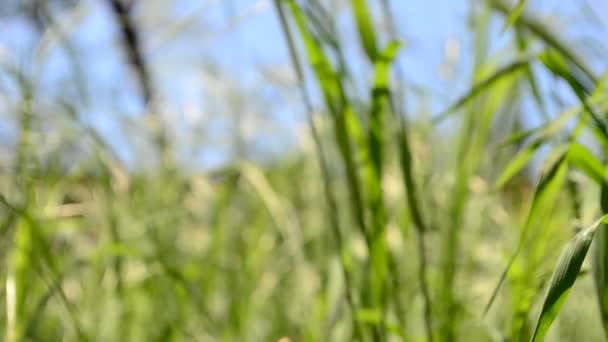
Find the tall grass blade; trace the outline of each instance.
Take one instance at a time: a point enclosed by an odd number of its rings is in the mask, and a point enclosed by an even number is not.
[[[562,155],[541,180],[536,188],[526,222],[521,232],[518,244],[515,251],[510,258],[498,281],[493,290],[489,300],[484,309],[483,316],[485,316],[491,307],[511,267],[521,251],[523,247],[529,232],[536,224],[542,216],[548,214],[551,210],[559,192],[561,190],[566,179],[568,164],[564,161],[566,160],[564,152],[558,152]]]
[[[426,248],[425,233],[429,231],[427,224],[424,220],[421,208],[420,207],[418,193],[414,179],[411,150],[408,139],[408,132],[405,123],[405,118],[401,118],[400,127],[398,137],[399,158],[401,175],[406,194],[409,212],[412,217],[416,231],[417,254],[419,259],[418,274],[423,301],[423,311],[426,337],[429,342],[433,342],[433,333],[432,310],[431,296],[427,278],[428,269],[428,263],[426,253]]]
[[[382,308],[383,313],[386,302],[382,299],[385,285],[383,280],[387,263],[386,254],[381,247],[385,242],[371,237],[375,234],[368,230],[366,219],[366,210],[356,162],[357,157],[365,164],[369,157],[367,142],[360,120],[354,111],[343,86],[341,76],[332,66],[320,43],[313,36],[309,29],[303,12],[294,0],[290,0],[288,3],[306,50],[307,57],[322,91],[326,106],[330,113],[333,120],[334,137],[345,169],[352,215],[355,223],[364,239],[370,256],[368,266],[371,270],[366,270],[365,274],[370,288],[361,290],[365,301],[369,301],[366,305]],[[383,326],[371,326],[373,334],[376,339],[381,339]]]
[[[303,70],[297,53],[294,41],[284,8],[282,0],[275,0],[275,6],[287,44],[292,64],[298,79],[299,85],[306,111],[307,118],[313,139],[323,181],[324,194],[328,207],[327,214],[329,218],[331,229],[337,249],[342,268],[342,273],[345,285],[345,295],[347,303],[351,312],[351,323],[353,326],[354,338],[358,340],[362,340],[362,334],[359,322],[356,318],[357,307],[353,293],[353,280],[351,267],[348,258],[350,257],[344,247],[344,240],[341,230],[341,224],[337,202],[333,191],[329,168],[320,135],[314,121],[312,103],[305,88],[305,82]]]
[[[372,288],[376,302],[381,303],[383,313],[388,305],[386,290],[388,273],[389,256],[386,244],[386,210],[383,197],[382,181],[383,173],[383,160],[385,140],[384,133],[385,113],[388,106],[390,66],[399,49],[399,43],[395,42],[389,44],[376,60],[375,67],[374,83],[371,93],[372,101],[368,139],[369,143],[369,158],[365,161],[367,192],[370,204],[372,222],[370,259],[372,264]]]
[[[597,233],[592,262],[592,268],[594,279],[594,283],[596,291],[598,307],[605,336],[608,336],[608,236],[607,225],[605,223]],[[601,195],[600,202],[601,210],[605,212],[608,210],[608,185],[604,183],[601,188]]]
[[[354,141],[361,141],[356,136],[362,136],[362,130],[359,122],[347,101],[338,75],[333,69],[320,44],[314,38],[308,28],[304,14],[294,0],[289,0],[289,5],[305,46],[308,58],[322,90],[326,105],[334,120],[334,134],[346,170],[352,213],[361,232],[369,246],[370,238],[365,219],[362,193],[356,168],[350,133],[355,132]]]
[[[35,250],[31,225],[24,219],[19,219],[16,228],[14,247],[11,258],[12,267],[7,278],[7,289],[11,289],[7,294],[7,316],[9,320],[7,339],[10,342],[17,342],[25,339],[25,334],[27,325],[26,310],[26,294],[29,288],[27,279],[30,278],[32,270],[32,256]]]

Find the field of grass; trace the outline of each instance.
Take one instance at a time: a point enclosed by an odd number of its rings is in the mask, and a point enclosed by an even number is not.
[[[608,77],[604,42],[596,42],[598,50],[582,50],[534,10],[533,1],[474,0],[468,5],[467,81],[463,91],[441,90],[451,101],[437,113],[426,105],[428,94],[417,89],[407,77],[408,61],[397,57],[410,46],[396,26],[409,15],[392,11],[390,0],[319,1],[274,0],[266,2],[278,23],[287,53],[293,107],[304,112],[306,131],[293,148],[272,158],[251,157],[239,129],[226,139],[234,151],[220,167],[208,168],[189,164],[179,126],[171,123],[142,44],[145,34],[136,16],[147,7],[144,1],[103,0],[116,31],[116,43],[137,87],[143,113],[137,118],[108,114],[108,120],[122,120],[133,140],[109,141],[86,119],[86,95],[67,91],[51,96],[40,89],[36,73],[23,61],[0,60],[0,120],[3,149],[0,170],[0,328],[6,341],[542,341],[602,341],[608,333],[608,230],[608,183],[605,151],[608,145]],[[40,40],[53,36],[55,44],[71,58],[75,84],[86,83],[66,27],[57,23],[78,1],[51,1],[56,7],[39,9],[45,23]],[[239,126],[240,112],[255,104],[255,95],[215,98],[213,115],[229,117]],[[357,39],[345,39],[339,23],[347,22]]]

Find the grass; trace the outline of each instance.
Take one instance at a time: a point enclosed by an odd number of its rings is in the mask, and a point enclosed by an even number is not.
[[[234,136],[236,156],[214,171],[194,169],[179,158],[180,132],[173,130],[161,113],[164,107],[141,41],[144,34],[133,8],[120,1],[109,1],[125,63],[133,68],[149,127],[130,134],[144,136],[146,167],[131,166],[120,158],[120,151],[88,124],[74,95],[51,99],[52,117],[43,112],[49,100],[37,90],[35,77],[16,65],[3,65],[1,73],[18,90],[5,96],[14,104],[0,120],[12,123],[16,133],[7,164],[0,166],[0,300],[0,327],[7,341],[212,341],[458,341],[603,339],[608,322],[606,266],[608,196],[604,148],[608,147],[606,74],[597,75],[591,59],[536,16],[529,0],[510,5],[500,0],[472,1],[469,10],[471,48],[466,90],[449,95],[453,100],[435,114],[423,107],[423,97],[405,74],[410,65],[400,56],[409,46],[394,26],[401,14],[392,13],[389,3],[353,0],[343,9],[356,40],[341,36],[337,16],[324,1],[275,0],[272,7],[280,28],[295,81],[297,102],[289,104],[304,111],[308,138],[297,150],[268,161],[249,157],[243,137]],[[57,31],[77,71],[79,63],[66,33]],[[505,46],[494,47],[492,26],[500,22]],[[540,80],[557,82],[566,89],[552,97]],[[539,125],[529,129],[529,118],[519,114],[533,104]],[[227,98],[218,100],[232,110],[236,103]],[[48,30],[61,28],[50,15]],[[77,157],[70,157],[70,147],[79,146]],[[416,107],[405,101],[416,95]],[[244,103],[254,105],[255,98],[243,98]]]

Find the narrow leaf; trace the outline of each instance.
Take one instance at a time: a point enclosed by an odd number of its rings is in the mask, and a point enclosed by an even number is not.
[[[535,141],[534,143],[522,150],[518,152],[515,156],[504,169],[502,173],[499,177],[494,187],[496,189],[500,189],[522,169],[524,168],[527,163],[531,160],[535,153],[542,144],[542,141]]]
[[[511,26],[515,23],[523,11],[524,8],[526,3],[526,0],[519,0],[518,4],[517,5],[512,11],[505,24],[502,30],[502,34],[503,33]]]
[[[548,288],[540,314],[537,320],[536,326],[531,341],[533,342],[542,340],[550,326],[559,312],[570,290],[577,278],[597,228],[600,224],[608,222],[608,215],[604,215],[593,224],[576,235],[571,242],[567,245],[559,258]]]
[[[593,277],[596,290],[599,311],[602,322],[602,326],[604,330],[604,334],[608,334],[608,232],[606,229],[606,225],[601,229],[597,233],[596,241],[593,255],[592,264]],[[608,212],[608,184],[603,184],[601,191],[601,196],[600,203],[602,212]]]
[[[369,9],[365,0],[352,0],[352,4],[357,24],[360,39],[367,55],[371,62],[376,59],[377,51],[376,35],[374,31]]]
[[[568,45],[556,34],[541,21],[534,17],[526,15],[526,13],[521,13],[514,25],[523,27],[531,32],[536,36],[541,39],[544,43],[558,51],[584,73],[586,77],[595,82],[597,78],[593,72],[582,60],[575,51],[578,50],[577,49]],[[493,8],[506,15],[510,15],[512,12],[511,6],[503,0],[487,0]]]
[[[539,56],[544,65],[553,73],[557,76],[565,80],[568,84],[581,103],[583,107],[593,120],[597,127],[605,137],[608,137],[608,127],[603,119],[598,115],[589,102],[589,98],[596,94],[601,88],[597,86],[599,83],[595,85],[586,85],[581,79],[575,69],[569,67],[561,53],[556,50],[549,49]],[[599,88],[594,90],[592,87]]]
[[[604,170],[605,169],[601,162],[598,160],[588,148],[578,143],[572,143],[568,152],[568,161],[586,174],[590,178],[601,186],[605,183]]]
[[[525,225],[521,232],[519,241],[516,250],[510,258],[497,283],[483,312],[483,317],[487,314],[497,295],[512,266],[522,249],[529,232],[531,228],[539,224],[542,218],[548,214],[553,208],[554,203],[565,181],[568,169],[565,160],[565,152],[559,150],[553,151],[558,153],[559,158],[541,180],[536,189]]]
[[[520,70],[528,64],[527,60],[519,60],[509,64],[506,66],[501,68],[489,77],[478,83],[470,89],[453,104],[433,119],[433,124],[438,124],[463,106],[482,92],[488,90],[499,81],[508,76]]]

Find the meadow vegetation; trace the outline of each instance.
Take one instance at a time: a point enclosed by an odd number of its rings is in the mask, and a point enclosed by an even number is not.
[[[426,102],[429,95],[407,79],[408,60],[398,56],[411,47],[395,24],[409,15],[393,11],[389,0],[318,1],[274,0],[267,3],[277,22],[287,54],[289,109],[301,112],[305,126],[296,146],[271,157],[252,156],[240,132],[254,128],[236,128],[226,140],[231,148],[224,164],[213,168],[194,166],[184,151],[204,143],[205,139],[184,142],[179,124],[172,124],[142,42],[145,33],[136,19],[147,2],[103,1],[116,30],[116,44],[134,82],[142,112],[135,118],[109,112],[106,119],[120,121],[133,140],[108,141],[84,114],[90,94],[68,91],[45,94],[30,63],[3,58],[0,67],[2,90],[0,121],[4,154],[0,166],[0,327],[7,341],[280,341],[438,341],[601,341],[608,332],[608,230],[608,185],[605,150],[608,146],[608,102],[605,42],[596,42],[597,50],[582,50],[532,7],[533,1],[470,1],[467,22],[470,47],[465,91],[440,90],[450,98],[438,113]],[[44,11],[38,55],[51,44],[69,56],[73,89],[86,82],[86,65],[82,65],[61,17],[83,5],[73,1],[56,1],[61,4]],[[241,112],[258,106],[255,91],[214,98],[213,115],[229,117],[238,127]],[[347,21],[355,39],[344,39],[342,23]]]

